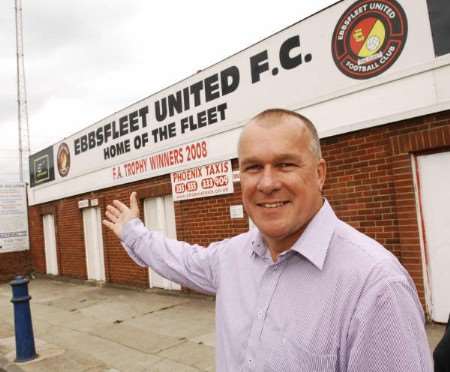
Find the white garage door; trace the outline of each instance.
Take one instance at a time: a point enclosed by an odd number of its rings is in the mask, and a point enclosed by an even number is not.
[[[426,266],[428,278],[428,282],[426,286],[426,296],[431,317],[434,321],[446,323],[450,312],[450,152],[437,153],[418,156],[416,169],[418,184],[417,192],[421,213],[423,230],[422,235],[423,255],[427,260]]]

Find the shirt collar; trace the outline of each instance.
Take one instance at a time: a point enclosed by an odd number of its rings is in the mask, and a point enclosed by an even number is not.
[[[326,199],[324,199],[324,202],[321,208],[312,219],[300,237],[289,250],[299,253],[320,270],[322,270],[324,265],[328,249],[335,227],[337,221],[337,217]],[[258,229],[254,229],[255,231],[252,240],[252,252],[261,257],[263,257],[266,253],[266,246]]]
[[[266,253],[266,246],[263,240],[262,236],[257,227],[256,226],[253,230],[253,234],[251,242],[252,244],[252,249],[249,253],[255,254],[261,257],[264,257]]]

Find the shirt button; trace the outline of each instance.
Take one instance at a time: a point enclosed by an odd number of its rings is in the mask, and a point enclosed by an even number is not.
[[[260,310],[257,312],[257,317],[260,319],[264,318],[263,317],[263,312],[264,311]]]
[[[273,266],[273,271],[277,271],[279,266]]]

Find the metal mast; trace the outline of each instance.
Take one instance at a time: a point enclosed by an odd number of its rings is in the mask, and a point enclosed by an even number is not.
[[[26,182],[28,179],[28,157],[30,153],[30,142],[28,120],[27,99],[25,75],[24,61],[23,44],[22,10],[22,0],[15,0],[16,39],[17,75],[17,89],[18,111],[18,121],[19,171],[20,173],[19,178],[20,182]]]

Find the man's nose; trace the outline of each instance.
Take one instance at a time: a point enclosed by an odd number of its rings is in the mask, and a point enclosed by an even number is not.
[[[277,177],[275,172],[271,167],[267,166],[268,167],[265,167],[258,182],[257,189],[262,192],[268,194],[272,193],[280,188],[280,182]]]

